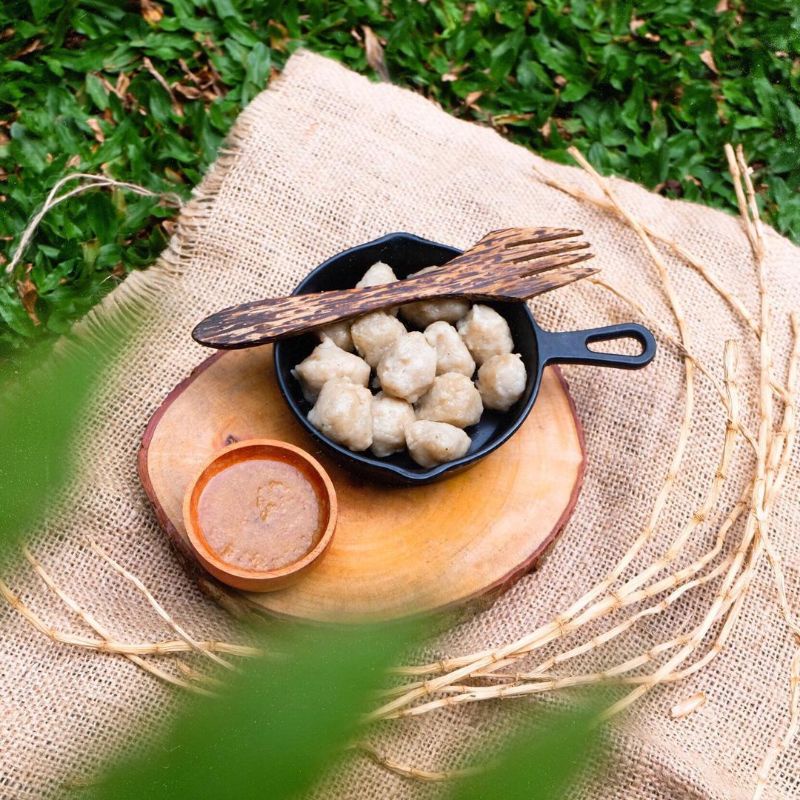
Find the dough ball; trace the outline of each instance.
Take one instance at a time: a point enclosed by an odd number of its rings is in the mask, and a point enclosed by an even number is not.
[[[407,332],[403,324],[395,317],[384,311],[377,311],[365,315],[357,319],[352,323],[351,332],[352,340],[358,352],[371,367],[376,367],[382,356],[396,340]]]
[[[430,467],[462,457],[467,453],[471,443],[470,437],[462,430],[446,423],[423,420],[419,420],[406,427],[406,441],[409,452],[413,460],[422,467]]]
[[[317,346],[308,357],[298,364],[291,373],[300,383],[305,400],[313,403],[316,399],[325,383],[335,378],[343,378],[361,386],[366,386],[370,376],[370,367],[363,359],[338,347],[331,339],[326,339]]]
[[[322,341],[329,339],[335,343],[340,348],[351,353],[354,349],[354,344],[351,335],[351,320],[344,320],[342,321],[333,323],[318,330],[317,332],[318,338]]]
[[[406,321],[420,329],[424,329],[436,321],[444,321],[454,323],[463,317],[468,311],[470,307],[468,300],[451,298],[447,299],[420,301],[406,304],[400,307],[400,313]],[[408,277],[418,276],[439,268],[436,264],[412,273]]]
[[[308,412],[308,419],[315,428],[334,441],[354,451],[365,451],[372,443],[372,395],[366,387],[339,378],[327,381],[322,387],[314,407]]]
[[[405,430],[406,426],[414,422],[415,418],[413,408],[407,401],[389,396],[381,392],[372,399],[372,429],[373,433],[372,452],[379,457],[383,457],[404,449],[406,443]]]
[[[398,280],[393,270],[389,265],[382,262],[377,262],[371,266],[360,280],[356,283],[356,288],[364,288],[396,282]],[[393,306],[382,310],[386,313],[396,317],[398,314],[398,308]]]
[[[455,328],[446,321],[437,321],[428,326],[424,331],[425,339],[437,350],[437,375],[454,372],[471,377],[475,370],[475,363],[462,339]]]
[[[360,280],[356,283],[356,288],[363,288],[395,282],[397,278],[393,270],[389,265],[382,262],[377,262],[371,266]]]
[[[423,329],[437,321],[444,321],[453,323],[461,319],[469,311],[469,303],[465,300],[454,298],[453,299],[427,300],[405,304],[400,307],[400,314],[409,323],[419,328]]]
[[[382,388],[387,394],[404,399],[411,403],[416,402],[431,386],[435,377],[437,357],[435,348],[428,344],[423,334],[419,332],[411,332],[403,335],[386,351],[377,366],[377,374]]]
[[[526,388],[527,372],[519,354],[504,354],[494,356],[485,361],[478,371],[477,387],[486,408],[502,411],[506,411],[519,400]]]
[[[417,419],[428,420],[447,423],[456,427],[463,428],[476,424],[480,419],[483,409],[481,396],[469,377],[459,373],[449,373],[436,377],[431,388],[419,401],[416,407]]]
[[[493,356],[513,352],[514,345],[508,323],[501,315],[488,306],[476,304],[463,319],[458,322],[457,328],[471,354],[479,366]]]

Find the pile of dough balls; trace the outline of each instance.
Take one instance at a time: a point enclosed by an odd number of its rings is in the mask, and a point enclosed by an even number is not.
[[[523,395],[528,377],[520,355],[513,352],[514,344],[507,321],[490,307],[455,298],[415,302],[330,325],[318,332],[321,343],[291,372],[300,384],[305,399],[313,405],[307,419],[325,436],[357,453],[369,449],[379,458],[407,449],[413,461],[427,468],[465,456],[472,442],[464,429],[477,424],[485,408],[505,412]],[[368,269],[356,287],[374,286],[398,280],[390,266],[380,261]]]

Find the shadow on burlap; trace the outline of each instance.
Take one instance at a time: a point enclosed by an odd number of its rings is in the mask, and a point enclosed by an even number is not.
[[[224,305],[288,292],[309,269],[339,250],[399,229],[464,248],[493,227],[553,225],[583,228],[606,280],[636,297],[653,317],[675,330],[650,263],[634,233],[613,218],[540,183],[533,165],[551,177],[596,192],[589,178],[578,169],[550,164],[484,128],[454,119],[416,94],[364,79],[321,57],[302,52],[292,57],[283,75],[245,110],[156,267],[130,277],[82,326],[97,335],[114,335],[116,319],[127,312],[146,322],[104,393],[87,413],[86,473],[69,491],[69,510],[34,540],[34,550],[59,583],[125,641],[168,638],[168,633],[139,595],[79,543],[86,530],[144,581],[169,610],[199,638],[235,637],[234,623],[194,587],[159,529],[136,476],[136,453],[145,425],[168,391],[208,354],[188,337],[193,322]],[[564,369],[586,433],[589,464],[585,485],[571,522],[544,564],[487,609],[443,635],[425,656],[452,656],[506,643],[543,623],[601,579],[640,531],[668,469],[683,412],[684,372],[676,351],[663,343],[654,365],[640,373],[577,367]],[[778,615],[768,571],[760,569],[731,642],[711,665],[686,681],[653,691],[631,709],[615,739],[617,760],[598,785],[581,790],[586,798],[748,798],[762,755],[786,718],[792,644]],[[66,781],[89,776],[116,753],[156,732],[176,706],[177,694],[124,659],[51,643],[9,607],[3,607],[0,655],[0,797],[57,797]],[[613,186],[637,217],[695,253],[755,312],[757,300],[751,254],[737,218],[692,204],[669,201],[617,179]],[[461,764],[478,741],[496,739],[505,726],[509,703],[534,715],[541,700],[466,705],[388,727],[372,739],[384,754],[423,769],[444,769]],[[707,380],[700,378],[688,455],[654,541],[646,547],[634,568],[657,558],[697,507],[716,468],[726,419]],[[719,376],[725,339],[742,339],[742,390],[752,399],[756,390],[755,343],[695,273],[669,256],[669,272],[684,303],[693,349]],[[632,657],[698,623],[714,597],[715,583],[692,590],[664,613],[642,621],[612,646],[571,662],[573,672],[592,671]],[[545,328],[564,329],[627,321],[636,315],[596,287],[579,284],[535,301],[536,316]],[[800,305],[797,248],[768,230],[768,263],[775,320],[775,364],[784,365],[788,353],[787,311]],[[318,797],[413,797],[436,790],[417,786],[358,756],[318,789]],[[773,520],[773,540],[784,555],[791,602],[796,606],[800,555],[797,460]],[[86,633],[26,568],[19,568],[8,582],[38,614],[58,629]],[[796,746],[778,762],[767,797],[796,797],[799,780]],[[752,462],[741,445],[720,508],[728,510],[751,474]],[[712,545],[718,517],[696,532],[677,563],[685,564]],[[670,706],[698,691],[706,692],[708,704],[685,720],[670,719]],[[571,645],[604,629],[590,626]]]

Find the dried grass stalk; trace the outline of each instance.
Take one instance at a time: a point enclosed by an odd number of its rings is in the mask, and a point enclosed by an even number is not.
[[[80,607],[78,603],[59,587],[37,559],[33,555],[28,548],[23,548],[24,555],[35,571],[45,584],[85,625],[93,630],[102,637],[104,642],[110,642],[113,637],[109,630],[98,621],[91,614]],[[146,672],[170,684],[189,691],[200,694],[210,694],[205,689],[185,680],[150,663],[138,655],[127,653],[121,655],[126,658]]]
[[[227,669],[234,669],[233,664],[215,653],[193,638],[167,611],[158,601],[139,578],[121,565],[101,548],[91,537],[87,537],[87,545],[93,552],[104,560],[115,572],[123,577],[137,589],[145,598],[161,619],[184,641],[193,649]]]
[[[0,579],[0,596],[37,630],[55,642],[100,652],[127,655],[167,655],[190,652],[195,649],[182,640],[172,640],[155,642],[126,643],[110,639],[96,639],[60,631],[47,624],[14,593],[2,579]],[[202,646],[211,651],[244,657],[253,657],[261,654],[259,650],[252,647],[219,641],[202,641]]]
[[[722,630],[727,636],[735,624],[741,601],[749,586],[759,555],[760,546],[758,532],[766,528],[770,507],[765,503],[767,462],[773,435],[773,404],[771,355],[769,341],[769,314],[766,290],[763,244],[758,227],[747,216],[747,207],[740,200],[740,206],[756,264],[760,301],[759,353],[760,357],[759,380],[759,402],[760,420],[757,444],[756,474],[754,479],[751,509],[742,542],[715,598],[700,624],[693,631],[679,651],[653,673],[648,680],[612,706],[608,711],[609,715],[619,713],[667,676],[671,675],[700,645],[713,626],[720,620],[724,620]],[[743,194],[740,183],[741,163],[734,163],[731,148],[726,148],[734,181],[737,185],[737,199]],[[751,548],[749,560],[745,566],[745,556]],[[719,649],[719,638],[714,644],[714,649]]]
[[[707,697],[705,692],[700,691],[674,705],[670,710],[670,714],[673,719],[678,719],[690,715],[707,703]]]
[[[475,768],[465,768],[457,770],[443,771],[437,771],[423,770],[403,763],[382,754],[370,743],[365,741],[361,741],[352,746],[366,755],[377,764],[399,775],[419,782],[430,783],[444,782],[474,774],[480,771]]]
[[[776,467],[771,471],[774,477],[767,490],[766,503],[773,505],[786,476],[797,433],[796,414],[796,404],[800,358],[800,321],[796,313],[791,318],[794,346],[788,372],[787,383],[794,391],[795,402],[785,405],[780,440],[776,444],[773,453],[782,445],[782,449]],[[754,800],[758,800],[766,789],[771,771],[779,756],[792,744],[800,729],[800,649],[797,649],[791,663],[789,681],[790,692],[789,705],[789,719],[783,734],[778,736],[765,753],[757,773],[753,794]],[[789,605],[785,587],[785,581],[779,555],[771,543],[767,532],[762,530],[764,547],[771,565],[780,608],[789,631],[798,639],[798,622]]]
[[[97,175],[77,172],[67,175],[60,179],[55,183],[40,209],[30,221],[23,232],[17,247],[5,270],[7,274],[13,273],[21,261],[25,251],[43,218],[53,208],[71,197],[95,188],[102,188],[109,187],[123,189],[142,196],[156,197],[167,204],[179,208],[183,205],[179,196],[173,193],[157,193],[136,184],[118,181],[103,175]],[[85,182],[61,195],[57,192],[67,183],[75,180],[80,180]]]
[[[707,666],[722,650],[735,630],[744,600],[763,553],[771,562],[780,607],[790,629],[795,633],[799,623],[789,606],[780,556],[769,537],[768,520],[787,473],[796,436],[797,372],[797,318],[791,318],[795,340],[785,387],[774,376],[770,343],[771,323],[768,306],[764,243],[754,189],[741,150],[729,153],[744,226],[753,254],[759,290],[759,319],[758,323],[739,299],[728,292],[700,262],[665,237],[657,237],[700,274],[759,339],[758,431],[755,436],[741,424],[735,384],[729,377],[735,370],[735,345],[726,345],[724,387],[717,384],[711,371],[694,356],[687,344],[681,311],[657,250],[646,242],[648,231],[623,210],[606,183],[578,153],[575,157],[596,180],[608,200],[585,196],[579,189],[567,191],[615,213],[637,232],[653,259],[678,326],[678,336],[662,331],[690,365],[689,378],[695,368],[712,380],[729,418],[719,466],[698,512],[687,523],[664,554],[616,590],[604,580],[548,624],[504,647],[398,670],[408,676],[441,675],[393,689],[388,694],[399,695],[376,711],[372,718],[412,716],[463,703],[535,694],[589,683],[614,682],[635,684],[636,688],[610,708],[608,714],[618,713],[656,685],[683,679]],[[720,584],[698,625],[691,630],[654,645],[648,651],[604,671],[583,675],[553,676],[551,670],[573,658],[598,648],[630,629],[638,620],[661,612],[688,590],[721,578]],[[720,526],[714,546],[688,566],[660,580],[653,580],[683,549],[697,527],[705,522],[718,504],[739,432],[757,454],[753,481]],[[657,603],[639,611],[590,640],[557,653],[526,673],[497,672],[499,668],[521,655],[562,638],[582,624],[668,589],[670,594]],[[800,730],[800,650],[792,665],[789,724],[766,755],[759,774],[755,797],[764,790],[772,764]],[[746,523],[734,551],[709,571],[705,570],[722,551],[734,524],[745,514]],[[629,674],[676,648],[677,652],[648,675]],[[704,701],[695,696],[675,707],[675,717],[695,710]],[[774,401],[784,403],[783,419],[775,428]],[[471,679],[503,681],[502,685],[468,685]],[[631,302],[622,292],[605,285],[622,299]],[[672,491],[668,474],[666,495]],[[704,645],[712,631],[716,631],[709,644]],[[653,513],[658,514],[659,494]]]
[[[666,235],[640,222],[642,228],[650,238],[659,242],[667,247],[679,258],[696,271],[713,291],[717,293],[753,333],[758,334],[758,323],[740,299],[726,289],[723,283],[713,273],[712,269],[702,262],[700,258]],[[578,187],[568,185],[552,179],[534,166],[534,173],[541,182],[582,202],[588,203],[615,216],[624,222],[626,221],[614,204],[603,198],[588,193]]]

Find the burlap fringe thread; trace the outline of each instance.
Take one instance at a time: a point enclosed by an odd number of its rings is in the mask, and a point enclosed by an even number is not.
[[[636,301],[598,278],[586,282],[626,303],[654,326],[659,336],[683,360],[685,381],[684,412],[670,466],[644,528],[605,578],[545,625],[502,647],[394,670],[412,680],[386,691],[386,702],[369,716],[370,721],[417,716],[454,705],[539,694],[582,685],[610,683],[634,687],[605,711],[607,718],[619,713],[659,684],[681,680],[705,668],[731,640],[744,599],[762,558],[769,560],[779,608],[789,634],[800,643],[800,617],[790,608],[780,554],[770,537],[769,520],[787,474],[795,442],[800,354],[800,317],[793,313],[790,322],[794,344],[783,380],[776,373],[773,364],[764,235],[749,169],[741,149],[725,148],[744,230],[752,253],[759,295],[758,315],[753,315],[739,298],[729,293],[703,261],[668,238],[641,224],[619,200],[612,187],[574,147],[570,152],[601,192],[596,195],[536,173],[537,180],[617,217],[633,230],[647,252],[674,319],[676,334],[656,322]],[[27,547],[23,553],[39,578],[97,638],[56,631],[37,615],[1,580],[0,594],[34,627],[55,642],[125,657],[158,679],[192,692],[210,695],[221,680],[182,661],[181,653],[200,653],[209,663],[229,669],[235,666],[222,656],[251,657],[258,651],[246,645],[193,639],[137,577],[89,539],[86,545],[118,575],[139,591],[177,638],[158,642],[121,643],[104,625],[80,607],[55,581]],[[727,341],[722,359],[723,382],[694,353],[682,306],[656,241],[697,272],[724,301],[756,341],[759,353],[758,431],[747,430],[742,420],[740,391],[737,381],[739,341]],[[695,386],[699,375],[713,384],[727,418],[717,469],[700,503],[663,555],[622,583],[623,574],[654,536],[684,460],[695,409]],[[219,188],[206,180],[183,209],[179,221],[180,230],[157,263],[147,271],[134,273],[76,326],[77,337],[101,337],[123,332],[133,319],[141,321],[156,294],[162,298],[192,260],[193,232]],[[553,669],[613,641],[643,619],[660,614],[684,594],[713,581],[720,582],[701,622],[692,630],[662,641],[643,653],[598,673],[555,675]],[[682,569],[672,568],[692,534],[717,511],[733,454],[742,445],[755,452],[755,472],[745,492],[725,514],[711,548]],[[764,754],[753,785],[752,800],[762,797],[775,763],[800,731],[800,644],[791,662],[787,722]],[[603,632],[559,652],[524,671],[512,669],[522,658],[583,628],[586,624],[611,616],[617,621]],[[421,770],[381,754],[365,740],[354,747],[387,769],[417,781],[443,781],[457,774]],[[673,718],[689,715],[707,701],[700,692],[673,707]],[[740,518],[745,521],[735,546],[716,564]],[[167,656],[180,674],[166,671],[144,656]],[[222,599],[233,611],[239,606],[232,595],[223,591]],[[625,617],[624,609],[649,600],[655,601]],[[236,156],[231,147],[220,154],[220,162]],[[105,179],[92,185],[112,185]]]

